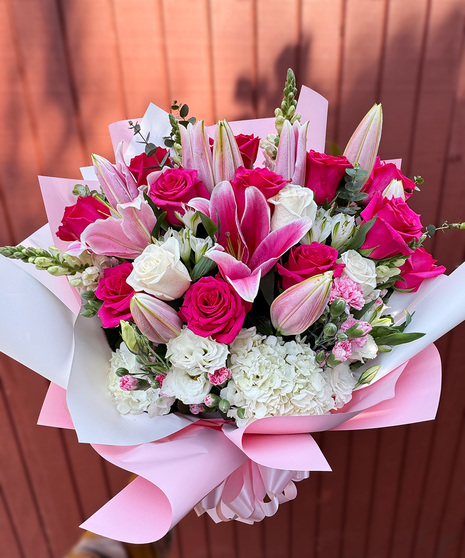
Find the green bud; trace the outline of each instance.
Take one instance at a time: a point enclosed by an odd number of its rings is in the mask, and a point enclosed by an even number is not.
[[[81,293],[81,297],[85,300],[89,301],[95,299],[95,293],[92,291],[83,291],[85,292]]]
[[[122,377],[128,375],[129,375],[129,370],[123,367],[119,367],[115,372],[115,373],[118,377]]]
[[[243,407],[239,407],[237,410],[237,414],[238,418],[243,419],[245,416],[245,409]]]
[[[87,309],[80,313],[84,317],[89,317],[89,318],[94,316],[95,314],[95,312]]]
[[[335,336],[337,332],[337,327],[335,324],[331,323],[327,323],[324,327],[323,332],[324,336],[328,338]]]
[[[337,336],[338,340],[340,341],[344,341],[348,339],[348,336],[344,333],[339,333]]]
[[[122,339],[130,351],[134,353],[138,353],[140,349],[139,342],[139,337],[134,328],[129,322],[123,320],[120,322]]]
[[[138,379],[138,381],[136,389],[139,390],[146,390],[150,387],[150,383],[147,380],[143,379]]]
[[[34,259],[34,263],[39,266],[42,267],[47,268],[54,265],[55,262],[50,258],[46,257],[35,257]]]
[[[56,276],[61,276],[66,275],[68,274],[68,270],[60,266],[50,266],[52,267],[48,267],[47,270],[51,275]]]
[[[321,350],[316,353],[315,358],[318,364],[321,364],[325,359],[326,358],[325,351]]]
[[[331,303],[330,308],[330,313],[331,317],[339,317],[345,311],[346,307],[346,303],[344,299],[341,298],[337,298]]]
[[[379,345],[378,348],[379,352],[386,353],[391,352],[393,348],[387,345]]]
[[[220,411],[225,414],[229,411],[230,407],[230,405],[229,401],[225,399],[221,399],[219,402],[218,406]]]
[[[207,396],[209,400],[209,403],[204,402],[205,405],[210,408],[214,408],[218,407],[219,403],[220,403],[221,399],[218,395],[212,393]]]

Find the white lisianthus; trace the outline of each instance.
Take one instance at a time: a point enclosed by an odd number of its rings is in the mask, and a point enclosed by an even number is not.
[[[312,227],[308,233],[301,239],[301,244],[310,244],[314,242],[324,243],[331,233],[332,227],[332,218],[329,211],[326,211],[322,208],[318,208]]]
[[[364,297],[368,296],[376,287],[376,274],[375,263],[371,260],[365,258],[355,250],[348,250],[343,253],[337,261],[339,263],[344,263],[345,267],[343,273],[361,286]]]
[[[172,367],[168,372],[164,380],[162,389],[163,395],[174,397],[182,401],[186,405],[202,403],[212,387],[205,373],[199,369],[191,369],[188,371],[180,368]]]
[[[302,187],[298,185],[291,184],[287,184],[274,196],[268,199],[268,202],[274,205],[273,213],[271,221],[271,232],[285,225],[302,217],[306,216],[310,218],[312,222],[315,218],[317,210],[317,205],[313,198],[313,192],[308,188]]]
[[[366,336],[367,341],[365,345],[357,351],[353,352],[350,356],[351,360],[355,360],[365,362],[374,359],[377,355],[378,351],[378,347],[373,337],[369,333]]]
[[[338,249],[345,245],[352,235],[355,227],[355,218],[352,216],[340,213],[333,217],[331,225],[332,226],[331,235],[331,247]]]
[[[225,366],[228,353],[228,348],[226,344],[219,343],[208,337],[202,337],[197,335],[185,327],[177,337],[168,341],[166,355],[173,366],[185,371],[192,376],[198,375],[199,371],[204,372],[214,371]]]
[[[227,415],[235,419],[238,426],[242,426],[256,419],[272,416],[322,414],[334,408],[333,390],[315,360],[315,355],[309,345],[299,340],[285,342],[281,337],[253,335],[250,329],[230,357],[231,378],[221,393],[221,397],[228,400],[232,406]],[[236,408],[242,408],[244,412],[243,418],[238,417]]]
[[[181,260],[180,253],[180,243],[172,237],[162,242],[159,241],[146,247],[140,256],[135,259],[133,265],[133,270],[126,281],[135,291],[143,291],[156,297],[162,300],[173,300],[179,298],[189,288],[191,280],[187,269]]]
[[[335,403],[335,407],[339,408],[351,400],[352,396],[352,392],[355,386],[356,381],[347,362],[344,362],[332,368],[325,368],[324,372],[331,387],[334,393]]]
[[[126,368],[130,373],[136,377],[143,378],[145,374],[141,373],[140,366],[136,360],[136,356],[130,352],[126,345],[122,343],[119,349],[114,352],[110,360],[109,383],[109,389],[118,411],[122,414],[140,414],[147,411],[152,404],[158,399],[160,390],[152,388],[145,390],[139,390],[125,391],[120,388],[120,378],[116,374],[117,368]]]

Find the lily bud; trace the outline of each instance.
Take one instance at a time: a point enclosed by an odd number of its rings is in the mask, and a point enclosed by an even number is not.
[[[95,172],[103,191],[111,206],[115,208],[118,204],[122,204],[130,202],[138,195],[138,191],[129,188],[125,177],[116,167],[103,157],[93,154],[92,158]]]
[[[382,197],[387,199],[400,198],[405,202],[405,193],[402,181],[397,179],[392,179],[392,180],[382,193]]]
[[[350,139],[343,153],[350,163],[354,164],[358,163],[361,169],[366,171],[370,174],[375,162],[379,146],[383,121],[381,104],[375,104],[365,116],[360,123]]]
[[[214,140],[213,155],[213,170],[216,184],[223,181],[233,181],[237,168],[243,166],[242,156],[233,133],[227,121],[218,121]]]
[[[140,348],[138,341],[138,337],[139,337],[131,323],[124,320],[120,321],[121,330],[121,334],[123,341],[131,352],[137,354]]]
[[[316,321],[322,314],[327,304],[330,295],[333,272],[328,271],[323,274],[317,275],[309,278],[289,288],[276,298],[273,302],[270,309],[271,320],[279,335],[296,335],[302,333]]]
[[[177,313],[173,308],[164,302],[150,295],[143,293],[135,293],[131,299],[130,310],[135,323],[143,335],[144,335],[151,341],[155,343],[166,343],[170,340],[178,336],[182,327],[182,322]]]
[[[202,181],[209,192],[211,193],[215,184],[213,170],[213,163],[211,150],[208,136],[205,129],[204,121],[200,121],[193,125],[190,122],[187,127],[179,126],[182,148],[182,163],[185,168],[193,169],[197,171],[198,175],[198,179]]]

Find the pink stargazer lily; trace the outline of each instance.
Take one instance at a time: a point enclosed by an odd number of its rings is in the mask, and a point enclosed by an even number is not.
[[[270,314],[272,323],[279,335],[297,335],[302,333],[316,321],[322,314],[328,302],[331,290],[333,271],[328,271],[323,274],[314,276],[292,286],[279,295],[273,302],[270,309]]]
[[[179,335],[182,328],[183,323],[174,309],[166,303],[150,295],[138,292],[134,294],[131,299],[130,306],[130,311],[135,323],[141,332],[145,336],[154,343],[165,343]]]
[[[358,163],[362,170],[368,171],[368,176],[371,172],[375,162],[379,146],[381,135],[383,118],[381,104],[375,104],[365,116],[356,129],[350,139],[343,153],[351,164]]]
[[[308,127],[309,123],[305,122],[302,126],[297,120],[293,125],[287,120],[285,120],[281,134],[279,143],[274,171],[286,180],[291,180],[292,184],[303,186],[305,185],[306,157],[306,144]]]
[[[118,145],[115,155],[116,159],[116,165],[111,164],[106,158],[93,154],[92,157],[95,173],[104,193],[112,207],[116,208],[117,205],[127,203],[133,201],[139,194],[137,183],[126,164],[123,155],[123,142]]]
[[[208,215],[215,223],[218,217],[220,225],[220,234],[217,239],[218,245],[208,251],[205,255],[217,264],[222,275],[235,289],[244,301],[253,302],[257,294],[260,280],[275,264],[279,258],[302,238],[311,227],[312,221],[307,217],[303,217],[270,232],[270,208],[264,195],[256,187],[248,187],[245,192],[245,208],[242,216],[239,220],[236,198],[230,182],[224,181],[215,186],[211,199],[196,198],[190,201],[188,205]]]
[[[81,235],[81,241],[95,253],[124,258],[133,259],[140,255],[145,248],[151,243],[151,233],[156,223],[156,218],[151,208],[140,193],[132,202],[116,205],[118,216],[112,216],[104,220],[99,219],[87,227]]]

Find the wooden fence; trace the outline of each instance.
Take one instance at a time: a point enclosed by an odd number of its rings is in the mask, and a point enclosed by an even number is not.
[[[174,98],[188,103],[193,114],[211,122],[218,118],[236,119],[270,115],[280,99],[286,68],[294,67],[298,80],[330,99],[327,139],[343,146],[357,123],[376,100],[384,104],[385,124],[380,154],[384,159],[402,157],[404,173],[425,177],[423,191],[413,204],[425,224],[465,219],[465,97],[464,0],[139,0],[0,0],[0,245],[18,243],[46,221],[36,178],[38,174],[79,178],[78,167],[90,164],[90,152],[112,157],[107,127],[113,121],[141,116],[150,100],[167,109]],[[465,369],[463,351],[463,326],[439,342],[444,364],[444,387],[438,417],[433,423],[361,432],[329,432],[316,437],[334,470],[330,473],[316,473],[298,485],[298,499],[280,508],[277,515],[253,527],[232,523],[216,525],[208,519],[191,514],[182,521],[176,535],[172,558],[231,558],[237,556],[335,558],[457,558],[465,556]],[[0,555],[10,558],[59,558],[79,535],[77,525],[124,485],[128,475],[103,462],[89,447],[78,444],[73,433],[35,426],[47,382],[3,356],[0,361]],[[454,232],[437,236],[427,248],[451,270],[465,257],[465,235]],[[1,316],[0,333],[14,316]]]

